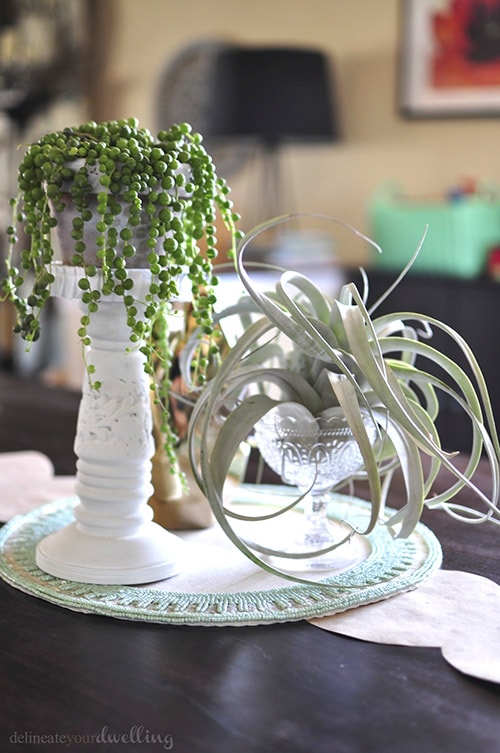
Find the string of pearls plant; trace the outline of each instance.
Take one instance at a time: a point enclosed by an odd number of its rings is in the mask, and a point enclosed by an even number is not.
[[[8,230],[10,246],[2,288],[4,297],[12,302],[18,315],[15,330],[30,344],[40,336],[40,314],[49,299],[54,278],[54,229],[67,228],[72,252],[67,262],[84,270],[79,282],[86,311],[82,314],[78,333],[84,348],[92,343],[86,328],[104,296],[120,296],[126,309],[131,347],[138,347],[144,353],[146,374],[161,372],[165,378],[155,386],[161,406],[166,449],[173,461],[176,437],[169,418],[169,376],[174,355],[165,318],[179,292],[179,280],[186,273],[191,281],[192,315],[209,342],[200,348],[194,367],[196,382],[202,385],[209,360],[218,350],[212,315],[217,281],[212,265],[217,253],[216,221],[219,214],[229,232],[234,246],[239,235],[227,182],[220,177],[198,134],[187,124],[176,125],[155,135],[132,118],[100,123],[90,122],[47,135],[27,147],[18,170],[18,196],[11,200],[14,220]],[[152,277],[144,300],[139,302],[134,294],[134,282],[128,271],[134,268],[149,268]],[[92,365],[85,364],[92,384],[97,390],[101,385]],[[23,248],[19,241],[21,226],[27,241]]]

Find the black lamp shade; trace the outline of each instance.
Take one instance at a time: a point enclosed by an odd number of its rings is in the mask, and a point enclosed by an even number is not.
[[[317,51],[298,48],[236,47],[220,52],[214,66],[213,89],[212,95],[213,117],[207,135],[219,137],[255,137],[269,144],[275,144],[283,141],[312,140],[334,140],[340,137],[328,62],[325,56]]]

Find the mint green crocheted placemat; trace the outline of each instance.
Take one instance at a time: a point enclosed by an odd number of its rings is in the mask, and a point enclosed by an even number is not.
[[[78,583],[50,576],[39,569],[35,563],[35,548],[39,540],[74,520],[73,511],[78,499],[72,498],[51,502],[25,515],[16,517],[0,531],[0,577],[11,585],[31,595],[75,611],[105,615],[123,619],[162,623],[196,625],[247,625],[300,620],[332,614],[386,598],[415,587],[441,564],[441,547],[435,535],[421,523],[407,540],[393,540],[386,528],[380,527],[366,538],[367,556],[347,570],[325,578],[317,585],[300,585],[268,574],[252,563],[231,544],[218,526],[206,530],[181,534],[192,548],[193,556],[189,572],[154,585],[140,586],[115,586]],[[360,519],[366,518],[367,506],[364,501],[349,496],[349,506],[359,508]],[[333,495],[331,517],[341,516],[346,497],[338,501]],[[239,497],[245,501],[244,487]],[[271,494],[280,493],[275,486]]]

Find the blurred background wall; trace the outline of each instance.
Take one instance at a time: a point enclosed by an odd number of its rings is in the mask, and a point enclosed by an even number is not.
[[[402,11],[404,0],[150,0],[0,0],[0,96],[0,203],[0,229],[10,224],[8,200],[16,191],[16,165],[22,153],[18,144],[29,143],[45,133],[88,119],[103,120],[134,116],[153,132],[168,125],[169,84],[179,87],[188,53],[211,45],[296,46],[324,52],[332,66],[342,139],[329,143],[284,145],[281,154],[286,193],[282,209],[324,213],[371,234],[367,211],[374,194],[387,184],[396,184],[410,196],[437,198],[447,195],[453,187],[468,179],[496,187],[500,184],[500,166],[497,157],[498,117],[411,119],[401,116],[398,99],[402,46]],[[248,231],[257,219],[266,219],[266,207],[257,209],[262,197],[255,164],[242,149],[234,151],[216,164],[233,189],[234,204],[242,216],[241,228]],[[44,73],[43,85],[32,79],[26,108],[9,110],[8,72],[24,66],[29,74]],[[346,267],[369,263],[366,245],[348,234],[335,247],[336,258]],[[0,355],[11,348],[11,321],[8,308],[0,306]],[[76,349],[70,361],[80,365],[75,334],[64,350]],[[193,108],[201,98],[199,88],[186,92]],[[449,8],[452,0],[425,0],[440,8]],[[16,8],[24,11],[13,23]],[[0,233],[0,254],[6,234]],[[69,314],[56,319],[65,321]]]
[[[294,188],[293,209],[324,212],[367,231],[366,208],[371,195],[386,181],[395,182],[410,194],[434,196],[448,190],[466,177],[494,183],[500,182],[500,166],[496,157],[499,126],[497,118],[469,118],[408,121],[399,114],[397,100],[401,30],[400,0],[193,0],[99,0],[96,10],[97,34],[104,47],[94,73],[92,107],[99,119],[133,115],[150,128],[157,128],[158,94],[164,72],[186,46],[209,40],[245,44],[292,44],[315,47],[330,55],[334,65],[343,139],[331,145],[287,146],[283,154],[284,167]],[[251,215],[248,168],[229,176],[236,204],[244,216]],[[364,260],[361,247],[347,245],[337,250],[349,264]]]

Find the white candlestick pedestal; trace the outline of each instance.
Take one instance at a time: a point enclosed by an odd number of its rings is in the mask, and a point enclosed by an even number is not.
[[[125,308],[120,298],[104,295],[88,329],[92,342],[86,359],[95,366],[94,378],[102,383],[99,389],[91,388],[86,374],[78,417],[75,451],[77,455],[76,492],[80,500],[75,509],[75,521],[40,541],[36,550],[36,565],[51,575],[75,581],[100,584],[136,584],[157,581],[177,574],[182,568],[186,545],[176,536],[152,521],[152,508],[147,504],[151,493],[151,459],[154,452],[149,380],[144,371],[144,358],[138,349],[128,350],[130,343]],[[69,298],[81,298],[78,285],[81,269],[56,265],[53,295]],[[134,280],[134,292],[139,300],[147,291],[150,276],[148,270],[130,270]]]

